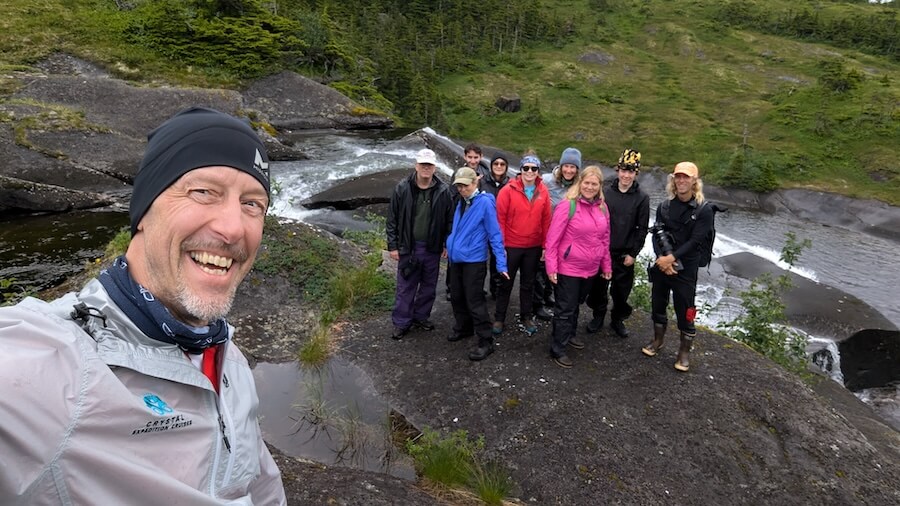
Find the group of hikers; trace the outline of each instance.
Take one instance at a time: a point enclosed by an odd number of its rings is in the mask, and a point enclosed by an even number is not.
[[[464,148],[465,166],[455,170],[449,185],[435,176],[437,161],[434,151],[422,148],[416,155],[415,171],[393,189],[386,225],[387,246],[391,258],[398,262],[396,297],[392,313],[393,339],[402,340],[412,329],[435,330],[430,315],[436,298],[441,258],[448,259],[447,292],[456,319],[448,341],[477,336],[477,343],[468,353],[469,360],[481,361],[494,352],[494,338],[508,330],[507,315],[515,279],[519,275],[519,319],[526,335],[533,335],[538,329],[535,318],[553,321],[549,351],[552,360],[563,369],[574,366],[567,349],[583,350],[585,344],[576,331],[581,304],[586,303],[593,313],[585,332],[595,334],[603,328],[609,308],[609,329],[622,339],[630,336],[625,323],[634,309],[627,302],[635,282],[635,263],[649,231],[650,198],[636,180],[641,167],[641,152],[625,148],[615,166],[616,178],[605,182],[599,165],[582,166],[582,153],[574,147],[565,148],[555,169],[541,176],[542,162],[531,149],[521,157],[517,174],[510,174],[509,160],[498,154],[486,167],[482,164],[483,150],[475,143]],[[690,161],[676,164],[666,186],[667,200],[657,208],[652,244],[657,258],[648,268],[651,290],[654,337],[641,351],[648,356],[656,356],[663,345],[668,321],[667,310],[671,293],[681,340],[674,368],[688,372],[696,312],[694,301],[703,240],[712,230],[713,210],[705,205],[698,167]],[[495,303],[493,316],[489,315],[485,279]]]
[[[182,504],[287,504],[281,474],[261,435],[255,381],[247,359],[231,341],[235,330],[226,320],[239,285],[251,269],[262,240],[264,219],[270,203],[269,161],[264,144],[248,122],[212,109],[196,107],[181,111],[150,132],[130,201],[131,239],[126,252],[79,289],[47,302],[32,298],[0,309],[0,453],[10,465],[0,466],[0,504],[154,504],[161,498]],[[468,358],[481,361],[492,353],[494,336],[505,332],[509,299],[516,275],[520,272],[520,313],[526,333],[537,331],[533,319],[551,298],[536,288],[543,277],[554,287],[552,357],[561,367],[573,366],[565,350],[584,346],[575,329],[580,304],[586,299],[594,312],[588,331],[598,331],[604,322],[608,289],[612,296],[611,329],[625,337],[634,262],[648,229],[648,199],[634,180],[640,168],[640,153],[626,149],[616,167],[618,178],[604,185],[599,166],[581,167],[581,152],[571,147],[563,152],[558,169],[540,178],[541,161],[531,152],[521,158],[518,176],[508,176],[508,160],[495,156],[489,170],[479,169],[480,148],[466,148],[467,166],[456,171],[451,186],[434,177],[437,161],[432,150],[418,151],[414,172],[394,189],[387,222],[388,249],[399,264],[393,337],[400,339],[414,326],[429,330],[442,256],[448,257],[450,296],[456,320],[450,341],[477,335],[478,341]],[[669,199],[657,208],[656,221],[666,233],[651,273],[655,337],[642,351],[655,356],[663,345],[668,299],[671,291],[682,337],[676,368],[687,371],[694,316],[694,296],[701,238],[712,229],[712,210],[705,206],[697,167],[688,161],[677,164],[668,185]],[[488,315],[484,283],[490,258],[495,273],[491,286],[497,300],[493,319]]]

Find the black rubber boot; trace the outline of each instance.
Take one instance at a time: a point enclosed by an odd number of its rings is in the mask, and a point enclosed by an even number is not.
[[[693,336],[687,334],[682,331],[679,349],[674,367],[675,369],[682,372],[687,372],[690,366],[689,359],[690,352],[691,352]]]
[[[625,338],[629,337],[628,331],[624,324],[624,321],[620,320],[614,320],[610,323],[610,327],[617,336],[621,338]]]
[[[662,347],[664,343],[664,339],[666,331],[666,324],[654,323],[654,338],[652,342],[642,348],[642,352],[646,355],[651,357],[656,356],[659,351]]]
[[[591,334],[596,333],[603,327],[604,322],[605,318],[605,314],[599,316],[595,315],[590,322],[586,325],[586,332]]]

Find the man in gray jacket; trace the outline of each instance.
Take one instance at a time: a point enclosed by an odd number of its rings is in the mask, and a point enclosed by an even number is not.
[[[269,204],[269,177],[264,145],[247,123],[212,109],[194,108],[179,113],[152,132],[135,183],[130,209],[132,239],[126,253],[77,292],[48,303],[31,298],[0,312],[0,504],[173,504],[214,505],[287,504],[280,474],[263,441],[257,418],[258,399],[252,374],[244,355],[230,342],[234,329],[225,320],[238,286],[251,267],[262,238],[264,217]]]

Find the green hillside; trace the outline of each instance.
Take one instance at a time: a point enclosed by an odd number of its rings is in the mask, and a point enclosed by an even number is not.
[[[670,166],[684,159],[694,160],[704,169],[708,180],[747,184],[774,175],[777,184],[834,191],[859,197],[872,196],[896,204],[900,203],[900,70],[898,61],[849,49],[729,27],[716,20],[718,2],[605,2],[617,7],[601,14],[587,7],[590,2],[563,2],[579,15],[578,35],[563,46],[540,46],[516,63],[485,66],[481,71],[446,78],[440,88],[454,102],[447,114],[452,135],[519,150],[532,146],[545,158],[555,158],[568,144],[581,148],[587,158],[612,163],[624,147],[633,146],[643,152],[645,164]],[[501,113],[491,105],[500,94],[517,93],[522,97],[524,113]],[[831,74],[854,82],[852,89],[835,91],[822,81]],[[824,4],[830,8],[866,12],[876,8],[866,5]],[[771,5],[770,10],[814,2],[756,2]]]
[[[431,125],[452,136],[519,151],[534,147],[545,160],[555,159],[568,144],[581,148],[586,159],[612,163],[624,147],[634,147],[643,152],[645,165],[667,167],[683,159],[696,160],[708,182],[764,190],[785,186],[819,189],[900,204],[900,9],[895,4],[873,5],[860,1],[480,0],[218,0],[45,0],[6,0],[0,8],[0,67],[5,73],[32,64],[52,51],[63,51],[105,64],[119,77],[139,81],[239,87],[247,80],[288,68],[322,80],[368,105],[394,115],[407,126]],[[493,105],[499,95],[516,93],[522,98],[523,110],[504,114]],[[11,81],[0,79],[0,94],[11,89]]]

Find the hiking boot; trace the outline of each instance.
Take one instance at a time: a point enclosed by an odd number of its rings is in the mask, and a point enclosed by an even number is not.
[[[568,345],[572,347],[574,349],[579,350],[584,349],[585,345],[585,344],[581,339],[576,336],[574,336],[569,339]]]
[[[465,338],[471,337],[474,334],[470,333],[458,333],[454,332],[454,333],[448,336],[447,339],[448,341],[453,342],[459,341]]]
[[[642,348],[642,352],[647,356],[651,357],[656,356],[659,351],[662,347],[664,343],[664,338],[666,330],[666,324],[654,323],[654,338],[652,342]]]
[[[435,324],[427,319],[422,320],[414,320],[412,324],[423,330],[427,331],[431,331],[435,329]]]
[[[675,369],[682,372],[687,372],[690,366],[689,361],[689,357],[692,346],[693,337],[683,332],[682,331],[679,349],[674,367]]]
[[[482,360],[486,358],[493,353],[494,349],[493,344],[490,344],[482,346],[478,346],[474,348],[469,352],[468,357],[471,361],[478,361]]]
[[[596,316],[587,324],[586,329],[587,333],[593,334],[598,332],[603,326],[604,322],[604,316],[596,317]]]
[[[543,306],[539,306],[535,311],[535,317],[542,320],[546,321],[550,321],[553,317],[553,313]]]
[[[503,332],[504,328],[504,323],[499,321],[495,321],[492,326],[492,327],[491,331],[493,335],[499,335]]]
[[[392,339],[396,340],[400,340],[409,332],[410,328],[408,327],[405,328],[397,326],[394,326],[392,336],[391,334]]]
[[[538,329],[536,323],[532,319],[528,318],[523,321],[524,329],[525,333],[530,336],[534,335]]]
[[[610,327],[617,336],[621,338],[625,338],[629,337],[628,331],[624,324],[624,321],[620,320],[615,320],[610,323]]]
[[[558,357],[552,357],[555,364],[563,368],[571,368],[573,365],[573,361],[566,355],[562,355]]]

